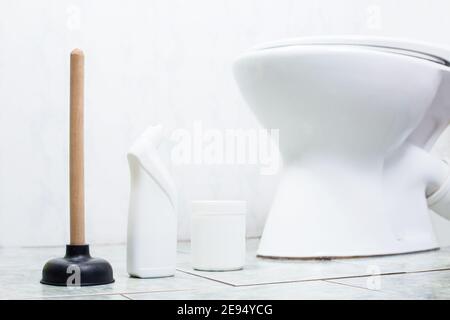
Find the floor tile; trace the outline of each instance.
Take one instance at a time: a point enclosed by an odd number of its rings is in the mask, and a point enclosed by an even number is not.
[[[251,240],[247,242],[247,250],[246,263],[243,270],[226,272],[209,272],[194,270],[191,265],[188,253],[183,253],[183,257],[180,258],[177,266],[178,270],[210,279],[219,281],[236,286],[259,284],[266,284],[310,280],[316,280],[332,278],[371,275],[370,271],[360,267],[328,260],[316,260],[312,261],[294,260],[286,260],[264,259],[256,257],[257,240]]]
[[[376,291],[391,295],[392,294],[396,296],[400,299],[450,299],[450,271],[431,271],[427,272],[410,273],[391,275],[387,275],[366,277],[331,280],[329,282],[362,288],[367,288]]]
[[[178,268],[179,270],[236,286],[257,284],[280,283],[292,281],[297,281],[366,276],[381,274],[386,274],[435,270],[445,270],[450,269],[450,247],[425,252],[408,254],[365,258],[301,261],[303,260],[274,260],[257,258],[256,253],[259,241],[257,239],[247,240],[247,251],[246,264],[244,270],[237,272],[206,272],[193,270],[188,257],[189,247],[185,244],[183,250],[183,256],[179,261]]]
[[[363,299],[391,299],[395,297],[386,293],[359,288],[319,281],[309,281],[307,282],[299,282],[279,284],[264,285],[237,287],[229,287],[216,290],[207,289],[197,290],[169,292],[137,294],[126,294],[128,298],[139,300],[149,300],[168,299],[175,300],[190,299],[195,300],[199,299],[204,300],[212,299],[235,300],[241,300],[298,299],[329,299],[350,300]]]
[[[91,295],[71,296],[51,297],[40,298],[43,300],[128,300],[130,299],[120,294],[117,294],[113,295]]]
[[[359,267],[363,270],[369,270],[370,273],[383,274],[424,271],[435,270],[443,270],[450,269],[450,248],[446,247],[439,250],[428,251],[419,253],[415,253],[377,257],[346,259],[339,260],[339,262]]]
[[[112,264],[114,271],[115,283],[107,285],[90,287],[57,287],[39,284],[43,265],[51,258],[62,255],[64,248],[13,248],[0,250],[0,299],[15,299],[64,296],[74,296],[103,294],[107,295],[134,292],[145,292],[195,289],[205,287],[223,286],[223,284],[187,274],[179,271],[174,277],[154,279],[142,279],[130,278],[126,272],[125,246],[100,246],[91,248],[92,254],[106,259]]]
[[[258,240],[247,240],[247,258],[244,270],[228,272],[205,272],[192,270],[190,263],[190,242],[180,242],[177,251],[177,272],[175,277],[155,279],[140,279],[130,278],[126,272],[126,246],[91,246],[92,255],[107,259],[113,265],[116,282],[109,285],[93,287],[69,288],[46,286],[39,283],[43,265],[51,258],[64,255],[64,247],[42,248],[16,248],[0,249],[0,299],[38,299],[42,298],[59,299],[124,299],[123,293],[132,298],[155,299],[203,299],[236,299],[240,298],[257,299],[285,298],[290,299],[387,299],[395,298],[404,299],[414,298],[423,299],[450,299],[450,248],[421,253],[382,257],[322,261],[274,260],[256,258]]]

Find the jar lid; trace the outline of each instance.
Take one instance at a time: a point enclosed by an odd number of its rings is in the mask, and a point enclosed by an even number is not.
[[[247,201],[235,201],[229,200],[231,201],[192,201],[192,214],[195,215],[243,215],[246,213]]]

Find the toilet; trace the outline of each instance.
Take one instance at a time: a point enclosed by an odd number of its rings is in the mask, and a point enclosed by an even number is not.
[[[233,66],[234,75],[243,98],[263,126],[269,129],[279,129],[279,148],[283,163],[280,181],[265,225],[258,252],[260,257],[309,259],[322,258],[343,258],[397,254],[437,249],[438,245],[431,223],[429,209],[450,219],[450,171],[446,162],[431,155],[429,151],[450,121],[450,49],[423,43],[394,39],[367,37],[326,37],[293,39],[265,44],[249,50],[238,57]]]

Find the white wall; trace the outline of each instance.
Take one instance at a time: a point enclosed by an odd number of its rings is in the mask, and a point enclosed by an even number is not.
[[[68,54],[73,47],[81,47],[86,53],[86,186],[87,238],[92,243],[116,243],[125,241],[128,188],[128,169],[125,154],[131,142],[148,124],[163,123],[169,128],[192,127],[193,121],[200,120],[209,128],[256,128],[258,124],[241,99],[231,75],[230,65],[235,57],[246,48],[265,41],[298,36],[344,34],[372,34],[415,39],[450,44],[448,33],[450,29],[450,1],[425,1],[381,1],[349,0],[345,1],[267,0],[191,0],[113,1],[11,0],[0,2],[0,246],[64,244],[68,238]],[[189,199],[244,199],[249,201],[249,235],[260,235],[278,176],[261,176],[256,166],[202,166],[176,167],[175,176],[181,191],[180,238],[188,237],[188,210],[186,204]],[[436,152],[441,155],[450,155],[449,133],[439,141]],[[450,226],[439,223],[440,234],[449,234]]]

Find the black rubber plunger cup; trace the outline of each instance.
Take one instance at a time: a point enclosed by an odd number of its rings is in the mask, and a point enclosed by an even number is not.
[[[44,267],[43,270],[41,283],[50,285],[61,286],[89,286],[107,284],[114,282],[113,275],[113,271],[111,266],[106,260],[99,258],[94,258],[90,256],[88,245],[66,245],[66,255],[62,258],[53,259],[47,262]]]
[[[83,132],[84,92],[84,55],[81,50],[76,49],[72,51],[70,58],[70,244],[66,246],[66,253],[64,257],[50,260],[45,265],[42,272],[42,278],[41,283],[50,285],[61,286],[87,286],[107,284],[114,282],[112,266],[105,260],[98,258],[94,258],[90,256],[89,247],[85,242],[84,209],[84,136]]]

